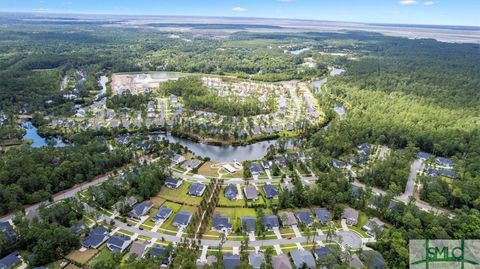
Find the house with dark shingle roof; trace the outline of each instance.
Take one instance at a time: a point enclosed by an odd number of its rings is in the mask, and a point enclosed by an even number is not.
[[[331,218],[331,215],[329,211],[325,208],[316,208],[315,211],[316,217],[317,215],[317,220],[321,222],[324,225],[326,225]]]
[[[284,254],[279,254],[281,255],[273,256],[272,259],[272,263],[273,269],[292,269],[288,256]]]
[[[133,206],[132,210],[130,211],[129,215],[134,218],[140,218],[146,214],[153,206],[153,203],[149,201],[144,201]]]
[[[375,231],[383,231],[384,227],[385,227],[385,223],[379,219],[375,217],[371,219],[361,228],[365,231],[370,235],[373,236],[375,236]]]
[[[263,187],[265,193],[265,197],[268,199],[278,199],[279,193],[275,186],[274,186],[270,184],[265,184]]]
[[[256,253],[257,252],[250,252],[249,256],[248,257],[249,265],[255,269],[260,269],[262,264],[266,263],[265,262],[265,257],[264,253],[260,252]]]
[[[16,241],[17,239],[17,235],[13,227],[10,222],[6,221],[8,222],[0,222],[0,231],[3,236],[3,239],[8,243],[12,243]]]
[[[0,269],[11,269],[18,265],[21,261],[19,257],[19,252],[16,251],[0,259]]]
[[[316,263],[314,258],[311,252],[303,250],[295,250],[290,252],[290,255],[295,266],[298,269],[306,268],[311,269],[315,269],[316,267]]]
[[[385,263],[383,257],[379,252],[371,250],[364,250],[361,255],[363,261],[365,261],[367,267],[373,269],[381,269],[386,268]]]
[[[192,213],[185,211],[181,211],[176,214],[175,218],[172,223],[173,226],[181,228],[185,228],[189,223],[192,217]]]
[[[275,158],[275,162],[276,162],[278,166],[283,167],[285,167],[287,163],[287,159],[283,156],[280,156]]]
[[[263,169],[261,165],[257,163],[252,163],[250,166],[250,171],[252,175],[260,175],[262,173]]]
[[[183,182],[183,180],[179,179],[170,178],[170,177],[165,179],[165,186],[172,189],[177,189]]]
[[[105,242],[108,238],[108,232],[106,228],[102,227],[98,227],[93,229],[90,233],[82,242],[82,246],[86,248],[97,248]]]
[[[418,160],[419,159],[425,161],[431,158],[432,155],[428,153],[424,152],[418,152],[416,156]]]
[[[252,216],[243,216],[239,219],[241,219],[242,230],[245,232],[249,233],[250,232],[254,232],[256,227],[255,224],[255,218]]]
[[[173,212],[172,209],[169,208],[165,206],[161,206],[154,217],[151,219],[156,222],[161,221],[165,221],[171,216]]]
[[[85,231],[86,227],[84,224],[85,223],[79,222],[81,223],[78,223],[70,227],[69,230],[76,234],[81,234]]]
[[[303,225],[310,226],[313,222],[313,220],[311,212],[308,210],[300,210],[302,211],[297,211],[295,214],[300,223],[305,224]]]
[[[227,269],[234,269],[241,264],[240,256],[238,255],[236,255],[227,253],[223,255],[224,268]]]
[[[220,215],[218,214],[214,214],[213,217],[212,229],[215,231],[226,233],[227,233],[231,232],[232,228],[229,217]]]
[[[271,230],[279,227],[279,221],[277,216],[273,215],[267,215],[263,216],[263,219],[262,219],[265,230]]]
[[[334,264],[338,263],[338,257],[332,251],[329,247],[321,246],[323,247],[316,248],[314,251],[315,260],[316,259],[322,261],[326,261],[328,258],[329,254],[333,256],[334,260],[332,261]]]
[[[203,194],[206,188],[206,186],[205,185],[201,183],[195,182],[196,183],[192,183],[189,187],[188,194],[192,196],[194,196],[201,197]]]
[[[358,222],[359,212],[352,208],[348,207],[346,208],[345,208],[342,215],[342,219],[345,219],[347,224],[352,225],[357,225]]]
[[[128,236],[124,236],[114,235],[109,238],[107,242],[107,246],[110,251],[116,253],[123,253],[126,249],[132,242],[132,239]]]
[[[237,193],[237,188],[236,186],[232,184],[228,184],[225,188],[224,193],[225,197],[230,200],[235,200],[237,197],[238,191]]]
[[[245,198],[248,200],[252,201],[256,201],[258,198],[259,193],[258,192],[257,188],[253,185],[249,185],[244,188]]]
[[[435,159],[435,164],[445,167],[449,168],[453,168],[454,164],[453,160],[447,158],[441,157],[439,157]]]
[[[171,261],[171,255],[165,246],[155,246],[150,249],[150,253],[149,251],[151,257],[160,258],[162,259],[162,265],[169,265]]]
[[[341,169],[346,169],[348,167],[347,164],[346,164],[343,162],[339,160],[335,159],[333,161],[332,159],[332,164],[334,168]]]

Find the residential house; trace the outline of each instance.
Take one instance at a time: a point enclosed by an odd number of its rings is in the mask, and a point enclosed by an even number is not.
[[[241,219],[242,230],[247,233],[254,232],[255,230],[255,218],[252,216],[243,216],[239,219]]]
[[[250,171],[252,175],[260,175],[263,171],[263,169],[261,165],[257,163],[252,163],[250,166]]]
[[[172,163],[176,165],[178,165],[186,160],[184,156],[179,154],[175,154],[171,159]]]
[[[195,182],[196,183],[192,183],[189,187],[188,194],[192,196],[194,196],[201,197],[203,194],[206,188],[206,187],[204,184]]]
[[[259,198],[258,197],[259,194],[257,188],[253,185],[249,185],[244,188],[244,193],[247,200],[251,201],[255,201]]]
[[[181,166],[182,169],[187,170],[192,170],[198,168],[202,162],[200,160],[192,159],[184,162]]]
[[[293,212],[287,211],[283,211],[278,213],[279,216],[283,227],[290,227],[298,224],[297,220]]]
[[[295,214],[300,223],[301,223],[306,226],[310,226],[313,222],[313,220],[311,212],[308,210],[303,210],[301,211],[297,211]]]
[[[281,255],[273,256],[272,259],[272,263],[273,269],[292,269],[288,256],[284,254],[279,254]]]
[[[165,221],[171,216],[173,212],[172,209],[169,208],[165,206],[161,206],[154,217],[151,219],[156,222],[161,221]]]
[[[169,265],[171,261],[171,254],[165,246],[154,246],[156,247],[152,247],[149,253],[151,257],[160,258],[161,258],[162,265]]]
[[[225,269],[234,269],[241,264],[240,256],[238,255],[237,255],[226,253],[227,254],[223,254],[223,258],[224,266]]]
[[[153,203],[149,201],[145,201],[140,203],[139,203],[134,206],[133,207],[129,214],[131,217],[136,218],[140,218],[150,211],[149,210],[153,207]]]
[[[333,161],[332,159],[332,164],[334,168],[341,169],[345,169],[349,166],[347,164],[339,160],[335,159]]]
[[[137,259],[141,259],[144,258],[146,252],[147,246],[147,244],[143,242],[133,242],[131,247],[129,253],[130,256],[135,255]]]
[[[3,240],[4,239],[6,243],[14,243],[17,239],[17,235],[13,227],[10,222],[6,221],[7,222],[0,222],[0,231],[3,236]]]
[[[454,164],[453,160],[447,158],[441,157],[439,157],[435,159],[435,164],[448,168],[453,168]]]
[[[15,267],[21,263],[21,261],[19,256],[19,252],[16,251],[0,259],[0,269],[11,269]]]
[[[118,202],[114,204],[112,208],[113,208],[114,212],[118,214],[123,209],[127,207],[132,207],[138,202],[136,198],[133,196],[131,196]]]
[[[265,197],[268,199],[278,199],[279,193],[276,187],[270,184],[265,184],[263,187],[265,193]]]
[[[385,263],[385,262],[382,256],[379,252],[371,250],[364,250],[361,255],[363,261],[365,261],[367,267],[371,269],[382,269],[386,268]]]
[[[225,197],[230,200],[234,200],[237,199],[238,191],[237,192],[237,187],[233,184],[228,184],[225,188],[224,193]]]
[[[287,163],[287,159],[283,156],[280,156],[275,158],[275,162],[276,162],[278,166],[283,167],[285,167]]]
[[[260,269],[262,264],[266,263],[265,262],[265,257],[264,253],[260,252],[256,253],[257,252],[250,252],[249,256],[248,257],[249,265],[254,269]]]
[[[99,226],[101,227],[94,228],[90,233],[82,242],[82,246],[86,248],[97,248],[105,242],[108,238],[108,232],[106,228]]]
[[[180,179],[176,179],[168,177],[168,178],[165,179],[165,186],[172,189],[177,189],[183,182],[184,181]]]
[[[365,267],[363,263],[360,259],[357,254],[353,254],[348,265],[352,268],[360,269]]]
[[[266,160],[262,161],[262,164],[263,168],[267,170],[271,168],[271,161],[269,160]]]
[[[85,231],[86,227],[84,224],[85,223],[79,222],[81,223],[78,223],[70,227],[69,230],[74,233],[78,235],[83,233]]]
[[[187,227],[192,217],[192,213],[184,211],[181,211],[177,213],[174,220],[173,219],[172,225],[179,228],[183,228]]]
[[[290,255],[294,264],[295,268],[300,269],[306,268],[311,269],[315,269],[316,267],[316,263],[314,258],[311,252],[303,250],[294,250],[290,252]]]
[[[227,233],[231,232],[232,228],[229,217],[220,215],[218,214],[214,214],[213,216],[213,220],[212,229],[215,231],[226,233]]]
[[[323,247],[316,248],[314,251],[315,260],[316,259],[324,262],[328,260],[328,256],[330,255],[334,258],[333,259],[332,263],[334,264],[338,263],[338,258],[336,254],[332,252],[332,251],[329,247],[321,246]]]
[[[441,176],[446,177],[453,179],[457,179],[458,177],[457,173],[453,170],[449,169],[437,169],[429,167],[426,171],[427,174],[431,177]]]
[[[358,222],[359,212],[352,208],[348,207],[346,208],[345,208],[342,215],[342,219],[345,219],[347,224],[352,225],[357,225]]]
[[[132,239],[128,236],[123,236],[115,235],[111,237],[110,237],[107,242],[107,246],[110,250],[111,251],[115,253],[123,253],[126,249],[132,242]]]
[[[385,223],[379,219],[375,217],[371,219],[361,228],[364,230],[370,235],[373,236],[375,236],[376,231],[380,231],[379,232],[383,231],[384,227],[385,227]]]
[[[331,218],[331,215],[329,211],[325,208],[316,208],[315,211],[316,217],[317,215],[317,220],[324,225],[326,225]]]
[[[424,152],[418,152],[416,156],[417,158],[418,159],[424,161],[425,161],[431,158],[432,155],[428,153]]]
[[[265,230],[272,230],[276,228],[279,228],[279,221],[277,216],[273,215],[267,215],[263,216],[263,219],[262,219]]]

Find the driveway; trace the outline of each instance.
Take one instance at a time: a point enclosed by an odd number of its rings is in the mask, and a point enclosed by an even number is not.
[[[410,171],[408,179],[406,186],[405,192],[401,195],[400,199],[404,201],[408,201],[408,198],[413,195],[416,178],[418,171],[422,171],[424,168],[424,164],[422,160],[417,159],[411,164]]]

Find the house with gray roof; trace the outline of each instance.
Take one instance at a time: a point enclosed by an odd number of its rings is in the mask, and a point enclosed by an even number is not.
[[[263,169],[261,165],[257,163],[252,163],[250,166],[250,171],[252,175],[260,175],[262,173]]]
[[[375,236],[375,232],[377,231],[382,232],[385,226],[385,223],[376,217],[375,217],[371,219],[361,228],[365,231],[370,235],[373,236]]]
[[[279,221],[277,216],[273,215],[267,215],[263,216],[263,219],[262,219],[265,230],[271,230],[279,227]]]
[[[194,159],[192,159],[184,162],[181,166],[182,168],[186,170],[190,170],[198,168],[202,162],[202,161]]]
[[[265,197],[268,199],[278,199],[279,193],[275,186],[274,186],[270,184],[265,184],[263,187],[265,193]]]
[[[425,161],[431,158],[432,155],[428,153],[424,152],[418,152],[416,156],[418,160],[419,159],[423,161]]]
[[[298,224],[297,220],[293,212],[287,211],[283,211],[278,213],[279,216],[283,227],[290,227]]]
[[[203,194],[206,188],[206,186],[205,185],[201,183],[195,182],[196,183],[192,183],[189,187],[188,194],[192,196],[194,196],[201,197]]]
[[[240,256],[228,253],[224,254],[223,253],[223,257],[224,267],[226,269],[234,269],[241,264]]]
[[[228,184],[225,188],[224,193],[225,197],[230,200],[235,200],[237,198],[238,190],[237,192],[237,187],[233,184]]]
[[[453,160],[447,158],[441,157],[439,157],[435,159],[435,164],[448,168],[453,168],[454,164]]]
[[[115,236],[110,237],[107,242],[107,246],[110,251],[114,253],[123,253],[126,249],[132,242],[132,240],[129,236],[125,236],[113,235]]]
[[[264,253],[260,252],[256,253],[257,252],[250,252],[249,256],[248,257],[249,265],[255,269],[260,269],[262,264],[265,263],[265,257]]]
[[[359,212],[352,208],[348,207],[346,208],[345,208],[342,215],[342,219],[345,219],[347,224],[352,225],[357,225],[358,222]]]
[[[362,259],[365,263],[368,268],[375,269],[381,269],[386,268],[385,263],[383,257],[379,252],[371,250],[364,250],[361,255]]]
[[[259,194],[257,188],[253,185],[249,185],[244,188],[244,193],[247,200],[251,201],[255,201],[259,198],[258,197]]]
[[[229,217],[220,215],[218,214],[214,214],[213,217],[212,230],[220,232],[227,233],[231,232],[232,228]]]
[[[169,208],[165,206],[161,206],[154,217],[151,219],[156,222],[161,221],[165,221],[171,216],[173,212],[172,209]]]
[[[273,269],[292,269],[291,263],[290,262],[288,256],[284,254],[279,254],[281,255],[273,256],[272,259],[272,263]]]
[[[0,259],[0,269],[11,269],[18,265],[21,261],[19,256],[19,252],[16,251]]]
[[[3,236],[3,240],[4,239],[6,243],[14,243],[17,239],[17,235],[13,227],[9,221],[5,221],[7,222],[0,222],[0,232]]]
[[[339,160],[335,159],[333,161],[332,159],[332,164],[334,168],[341,169],[345,169],[349,166],[347,164]]]
[[[252,216],[243,216],[239,219],[241,220],[242,229],[243,231],[248,233],[250,232],[254,232],[255,230],[255,218]]]
[[[146,252],[147,246],[148,245],[144,242],[133,242],[129,252],[129,255],[136,255],[137,260],[138,259],[140,259],[144,258]]]
[[[173,219],[172,225],[179,228],[183,228],[187,227],[192,217],[192,213],[185,211],[181,211],[177,213],[174,220]]]
[[[323,247],[316,248],[314,251],[315,260],[316,259],[324,262],[328,260],[329,255],[333,256],[333,260],[332,262],[333,264],[337,264],[338,262],[338,258],[336,254],[328,247],[322,246]]]
[[[354,256],[353,254],[350,260],[349,265],[352,268],[361,269],[359,268],[364,268],[364,264],[363,263],[358,256],[359,255],[354,254]]]
[[[149,201],[146,201],[139,203],[134,206],[133,207],[129,214],[131,217],[136,218],[140,218],[146,214],[153,206],[153,203]]]
[[[329,211],[325,208],[317,208],[314,210],[318,221],[324,225],[326,225],[331,218],[331,215]]]
[[[295,268],[299,269],[306,268],[311,269],[315,269],[316,267],[316,263],[314,258],[311,252],[303,250],[295,250],[290,252],[290,255],[294,264]]]
[[[172,189],[177,189],[183,182],[183,180],[179,179],[170,178],[170,177],[165,179],[165,186]]]
[[[313,220],[311,212],[308,210],[300,210],[302,211],[297,211],[296,214],[295,214],[300,223],[304,224],[306,226],[310,226],[313,222]]]
[[[157,258],[161,258],[161,261],[162,265],[168,265],[170,264],[172,255],[165,246],[156,246],[151,248],[149,253],[151,257]]]
[[[98,227],[93,229],[90,233],[82,242],[82,246],[86,248],[94,248],[96,249],[105,242],[108,238],[108,232],[106,228],[102,227]]]

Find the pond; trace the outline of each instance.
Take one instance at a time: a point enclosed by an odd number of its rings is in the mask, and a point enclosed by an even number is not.
[[[32,141],[31,147],[34,148],[47,147],[45,146],[51,145],[55,147],[64,147],[69,145],[65,143],[59,138],[47,138],[41,137],[38,133],[38,129],[29,121],[22,123],[22,127],[26,132],[24,136],[23,135],[23,140],[28,140]]]
[[[240,162],[248,160],[261,160],[266,154],[270,146],[280,144],[279,140],[274,140],[262,141],[247,145],[240,146],[224,145],[221,146],[217,145],[212,145],[195,142],[187,139],[177,137],[170,134],[157,134],[159,138],[165,139],[172,143],[179,143],[198,156],[204,157],[208,157],[215,162],[229,162],[238,161]],[[287,140],[285,144],[288,149],[294,146],[293,140]]]

